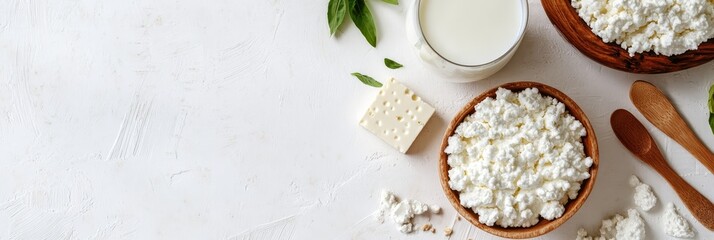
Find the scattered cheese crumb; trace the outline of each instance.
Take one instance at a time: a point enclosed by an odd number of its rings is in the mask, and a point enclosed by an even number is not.
[[[415,229],[412,221],[415,216],[423,214],[427,212],[436,213],[441,210],[438,208],[431,207],[418,201],[406,199],[398,202],[395,195],[389,191],[383,190],[380,199],[380,205],[377,216],[377,221],[383,223],[385,219],[385,216],[389,216],[398,226],[397,228],[403,233],[410,233]]]
[[[429,211],[432,213],[436,214],[440,212],[441,211],[441,207],[437,205],[436,205],[433,204],[429,206]]]
[[[444,235],[448,237],[452,235],[453,231],[453,229],[448,227],[444,229]]]
[[[431,231],[433,228],[431,224],[424,224],[422,227],[422,231],[428,232],[426,231]]]
[[[669,203],[666,207],[662,217],[662,223],[664,226],[664,230],[666,234],[673,237],[682,238],[693,238],[695,235],[695,233],[688,222],[678,213],[676,208],[673,203]]]
[[[635,209],[628,209],[628,217],[624,217],[618,214],[611,219],[606,219],[602,221],[602,225],[600,229],[600,236],[589,236],[586,230],[582,228],[578,230],[576,240],[610,240],[614,239],[621,240],[643,240],[646,238],[644,221]]]
[[[635,187],[641,184],[641,182],[637,176],[633,175],[632,174],[629,180],[629,182],[630,186]]]
[[[656,205],[657,199],[654,194],[652,190],[651,186],[641,182],[635,175],[632,175],[629,182],[631,186],[635,188],[635,192],[633,197],[635,203],[641,210],[646,211],[650,210]]]

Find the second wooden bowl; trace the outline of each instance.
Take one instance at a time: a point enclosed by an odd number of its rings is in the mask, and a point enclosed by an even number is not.
[[[598,36],[593,32],[586,22],[581,19],[576,10],[571,5],[571,0],[541,0],[544,9],[551,22],[565,39],[578,50],[586,56],[599,63],[608,67],[628,72],[649,74],[675,72],[704,64],[714,59],[714,38],[699,45],[698,49],[687,51],[681,54],[670,56],[659,55],[651,51],[642,53],[638,53],[631,57],[627,51],[615,43],[606,43]]]
[[[456,128],[467,117],[475,112],[474,106],[489,97],[495,97],[498,87],[492,89],[483,93],[475,98],[465,106],[454,118],[449,125],[443,138],[440,150],[439,170],[441,184],[447,198],[461,216],[477,227],[487,232],[497,236],[508,238],[531,238],[545,234],[553,230],[565,222],[576,213],[583,204],[592,190],[597,175],[599,164],[599,157],[597,141],[594,131],[590,122],[584,113],[575,102],[563,93],[556,89],[541,83],[531,82],[514,82],[498,86],[516,92],[529,88],[537,88],[542,95],[550,96],[563,103],[570,114],[582,123],[587,133],[583,140],[586,156],[592,157],[593,163],[589,171],[590,177],[582,182],[581,188],[578,194],[577,198],[570,200],[565,206],[565,211],[561,217],[553,220],[546,220],[541,218],[539,222],[533,226],[525,228],[516,227],[512,228],[504,228],[496,225],[490,226],[483,224],[478,221],[478,215],[471,210],[462,206],[459,200],[459,192],[451,189],[448,184],[449,180],[448,171],[450,167],[447,162],[447,155],[444,151],[448,144],[448,138],[453,135]]]

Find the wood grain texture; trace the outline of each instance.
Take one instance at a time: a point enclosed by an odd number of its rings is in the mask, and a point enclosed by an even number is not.
[[[634,82],[630,90],[630,99],[638,110],[642,113],[644,117],[656,127],[685,148],[693,155],[712,173],[714,173],[714,155],[695,134],[669,100],[660,89],[646,81],[639,80]]]
[[[487,232],[497,236],[508,238],[533,238],[547,233],[555,229],[574,215],[583,204],[591,192],[595,182],[599,166],[599,155],[597,141],[595,133],[589,120],[585,114],[575,102],[563,93],[556,89],[541,83],[531,82],[514,82],[507,83],[487,91],[476,97],[460,110],[450,123],[443,137],[440,152],[439,168],[441,184],[447,198],[461,216],[477,227]],[[447,162],[448,155],[444,151],[448,144],[448,138],[453,135],[457,126],[468,116],[475,112],[474,106],[488,97],[496,97],[496,92],[499,87],[508,89],[517,92],[529,88],[537,88],[541,94],[553,97],[561,102],[565,105],[568,112],[582,123],[587,132],[587,136],[583,138],[583,142],[585,149],[585,154],[593,159],[593,164],[590,169],[590,177],[582,182],[581,189],[577,197],[566,204],[564,214],[559,218],[552,220],[541,219],[536,225],[525,228],[505,228],[498,226],[488,226],[478,221],[478,215],[471,210],[462,206],[459,200],[459,192],[451,189],[448,183],[449,180],[448,171],[450,167]]]
[[[541,0],[544,9],[551,22],[563,37],[584,55],[601,64],[614,69],[634,73],[641,73],[650,74],[674,72],[701,65],[714,59],[714,41],[713,39],[701,44],[697,50],[690,50],[678,55],[669,56],[659,55],[651,51],[635,55],[631,57],[627,51],[615,43],[604,43],[601,38],[592,32],[590,27],[579,16],[577,12],[571,5],[571,0]]]
[[[710,230],[714,230],[714,204],[705,197],[684,180],[672,169],[663,156],[652,137],[643,125],[629,112],[622,109],[618,109],[611,115],[611,126],[615,134],[625,147],[629,150],[641,160],[652,167],[661,175],[665,178],[682,200],[685,205],[691,212],[694,217],[704,226]]]

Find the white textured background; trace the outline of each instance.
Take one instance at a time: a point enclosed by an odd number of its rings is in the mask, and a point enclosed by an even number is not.
[[[536,80],[557,87],[577,101],[595,125],[601,149],[601,169],[594,191],[582,209],[568,222],[542,239],[573,239],[579,226],[594,231],[602,219],[633,205],[627,179],[634,172],[653,186],[661,202],[674,201],[697,230],[699,239],[714,239],[714,234],[695,221],[663,179],[633,157],[616,141],[609,125],[609,113],[618,108],[634,109],[626,96],[630,83],[637,79],[651,80],[668,94],[701,137],[711,147],[714,137],[707,126],[706,91],[714,77],[714,63],[674,74],[645,76],[624,73],[602,67],[578,53],[559,36],[546,18],[539,1],[531,1],[531,21],[520,49],[507,67],[489,79],[471,84],[446,84],[441,76],[424,69],[407,44],[403,20],[409,0],[396,7],[373,0],[369,1],[378,24],[378,49],[370,48],[348,19],[337,38],[330,38],[325,15],[327,1],[169,0],[142,1],[76,0],[3,0],[0,9],[0,239],[432,239],[444,237],[425,232],[402,236],[392,224],[378,224],[372,219],[380,189],[387,188],[402,196],[444,206],[443,214],[415,220],[420,225],[430,221],[440,230],[453,224],[456,232],[450,239],[493,238],[456,218],[438,184],[437,164],[438,144],[448,121],[463,104],[484,90],[509,81]],[[348,75],[356,70],[382,80],[395,76],[438,109],[408,154],[403,156],[356,124],[376,91]],[[685,150],[647,123],[674,168],[708,197],[714,200],[713,176]],[[659,203],[652,213],[645,213],[650,239],[664,239],[658,217],[664,206]],[[387,70],[381,62],[387,56],[407,66],[398,70]]]

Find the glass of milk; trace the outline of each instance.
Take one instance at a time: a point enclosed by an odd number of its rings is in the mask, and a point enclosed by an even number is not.
[[[459,82],[470,82],[483,79],[499,71],[511,58],[517,49],[525,32],[528,18],[528,5],[527,0],[414,0],[413,4],[407,14],[407,36],[409,41],[423,61],[449,77],[448,81]]]

